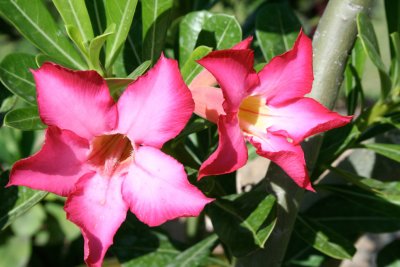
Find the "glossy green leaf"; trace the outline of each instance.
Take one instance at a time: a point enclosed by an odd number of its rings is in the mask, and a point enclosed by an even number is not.
[[[182,76],[185,82],[185,83],[189,85],[194,78],[200,73],[203,68],[201,65],[196,62],[198,60],[205,56],[210,52],[212,51],[212,48],[204,46],[198,46],[192,53],[182,68],[181,71]]]
[[[85,4],[91,21],[94,34],[94,36],[102,35],[107,27],[107,24],[105,6],[104,0],[85,0]]]
[[[395,240],[391,242],[378,252],[377,258],[376,262],[378,267],[400,267],[400,259],[399,255],[400,247],[400,241],[399,239]]]
[[[232,195],[219,200],[214,201],[207,209],[209,215],[212,221],[216,233],[219,237],[230,249],[234,256],[241,257],[249,254],[259,248],[263,248],[276,223],[276,209],[275,197],[271,195],[267,195],[263,192],[254,191],[238,195]]]
[[[132,22],[138,0],[121,0],[119,1],[106,1],[106,8],[107,26],[114,24],[116,25],[116,29],[115,34],[109,37],[107,41],[106,49],[106,53],[105,68],[109,69],[115,60],[122,46],[125,42],[129,32]]]
[[[4,119],[4,124],[7,126],[21,130],[27,131],[34,130],[38,130],[45,129],[47,126],[43,124],[38,113],[37,107],[32,107],[28,108],[22,108],[13,110],[7,113]]]
[[[65,25],[71,25],[76,28],[82,42],[79,47],[83,48],[82,52],[86,52],[85,46],[89,41],[93,39],[94,36],[92,26],[86,5],[84,0],[67,0],[69,1],[61,0],[52,0],[63,20]]]
[[[8,181],[8,173],[3,173],[0,180],[0,203],[2,203],[0,206],[0,230],[2,230],[15,221],[18,217],[22,215],[35,205],[46,196],[47,192],[33,190],[29,188],[25,187],[20,187],[14,186],[6,188],[4,187]]]
[[[35,56],[27,54],[19,53],[15,53],[7,56],[0,64],[0,76],[1,80],[6,87],[14,94],[20,97],[29,103],[36,104],[36,91],[33,76],[30,69],[36,69],[37,67],[35,59]]]
[[[387,25],[389,34],[400,31],[400,15],[399,17],[400,11],[400,2],[396,0],[385,0],[385,9]],[[393,58],[395,57],[393,48],[391,45],[391,57]]]
[[[0,267],[23,267],[27,266],[31,253],[31,244],[30,239],[26,237],[11,236],[4,239],[1,244],[0,249],[0,256],[1,260],[0,263]]]
[[[218,238],[215,234],[213,234],[189,248],[179,254],[171,263],[166,266],[171,267],[192,266],[190,267],[204,266],[204,263],[207,259]]]
[[[368,232],[379,233],[400,230],[400,206],[392,203],[383,198],[375,193],[358,188],[354,186],[325,185],[316,186],[316,191],[326,191],[330,192],[330,196],[323,199],[317,202],[306,211],[302,216],[317,222],[325,226],[330,228],[341,235],[347,238],[355,237],[362,233]]]
[[[129,74],[127,78],[129,78],[135,80],[140,76],[144,74],[148,69],[151,65],[151,61],[150,60],[146,60],[148,61],[145,61],[140,65],[131,73]]]
[[[84,57],[86,57],[87,53],[87,49],[82,37],[80,33],[78,28],[77,28],[73,25],[65,25],[66,30],[67,34],[69,37],[71,39],[81,52]]]
[[[164,47],[165,38],[168,27],[170,23],[171,16],[171,12],[173,7],[173,0],[142,0],[142,32],[143,44],[142,51],[144,60],[150,60],[154,63],[159,57]]]
[[[265,7],[258,12],[256,20],[256,34],[258,42],[265,59],[269,61],[275,56],[283,53],[291,49],[298,35],[301,28],[301,25],[296,15],[292,10],[288,3],[286,1],[281,3],[269,3],[265,5]]]
[[[395,32],[390,35],[391,41],[391,43],[393,47],[393,59],[391,67],[391,76],[393,83],[394,87],[393,94],[397,99],[395,98],[396,103],[400,97],[400,37],[399,32]]]
[[[337,168],[331,168],[331,170],[338,174],[347,181],[365,190],[369,191],[386,200],[396,204],[400,205],[400,182],[395,181],[385,182],[381,181],[371,178],[363,177],[353,173]]]
[[[373,27],[367,15],[362,12],[360,12],[357,17],[357,23],[358,35],[364,50],[372,62],[378,69],[381,82],[381,89],[382,97],[386,97],[388,93],[391,88],[391,83],[390,78],[388,75],[386,66],[384,64],[380,55],[378,43]]]
[[[67,66],[79,69],[86,69],[86,66],[79,54],[75,49],[66,36],[62,34],[62,31],[56,23],[42,0],[0,0],[0,15],[12,23],[20,32],[24,36],[36,46],[44,53],[52,57]]]
[[[400,162],[400,145],[394,144],[387,144],[373,143],[369,143],[371,144],[365,143],[367,144],[363,144],[362,147],[372,150],[377,153],[381,155],[391,159],[395,161]]]
[[[110,24],[107,28],[104,33],[98,36],[97,36],[92,40],[90,42],[88,50],[89,59],[95,70],[101,70],[100,53],[104,43],[115,32],[115,24]]]
[[[225,49],[230,48],[242,40],[242,33],[240,25],[236,19],[232,16],[224,14],[215,14],[205,11],[200,11],[187,14],[180,23],[179,30],[179,60],[181,67],[189,59],[196,46],[203,45],[215,47],[217,49]]]
[[[324,227],[320,224],[304,219],[306,218],[298,217],[296,224],[299,224],[295,228],[295,233],[312,246],[317,250],[333,258],[338,259],[351,259],[354,254],[356,250],[352,243],[348,240],[328,228]]]

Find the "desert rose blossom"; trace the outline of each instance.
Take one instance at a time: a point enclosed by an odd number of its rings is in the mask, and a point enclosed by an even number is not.
[[[231,49],[214,51],[197,62],[206,68],[190,83],[189,87],[192,92],[195,103],[195,113],[217,124],[219,135],[219,144],[217,149],[201,166],[199,172],[199,179],[205,176],[222,174],[232,172],[243,166],[247,161],[247,155],[246,140],[255,146],[258,154],[271,160],[281,167],[300,187],[313,190],[306,167],[304,155],[300,143],[309,136],[342,126],[350,122],[352,116],[342,116],[329,110],[316,101],[304,96],[311,91],[313,79],[311,40],[301,31],[295,43],[291,50],[274,58],[257,74],[253,68],[254,60],[253,50],[249,49],[251,38],[246,39]],[[219,83],[219,88],[214,87]]]
[[[80,227],[84,238],[84,248],[85,260],[88,266],[100,266],[118,228],[125,219],[129,209],[143,222],[151,226],[157,226],[168,220],[183,216],[197,216],[206,204],[213,200],[204,196],[202,192],[188,182],[183,166],[173,158],[159,151],[165,142],[175,137],[183,128],[193,112],[194,105],[190,92],[181,77],[176,62],[162,56],[152,70],[129,85],[116,104],[111,97],[105,80],[93,71],[72,71],[51,63],[45,63],[40,69],[33,71],[37,89],[39,112],[42,119],[48,126],[43,147],[39,152],[28,158],[16,162],[11,171],[9,185],[22,185],[68,197],[64,208],[68,219]]]

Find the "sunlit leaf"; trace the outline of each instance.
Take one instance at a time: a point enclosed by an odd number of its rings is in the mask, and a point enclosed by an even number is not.
[[[129,32],[132,22],[138,0],[121,0],[119,1],[106,1],[106,8],[107,26],[114,24],[116,25],[116,29],[115,33],[108,38],[106,48],[106,53],[105,68],[108,69],[110,68],[117,56],[122,46],[125,42]]]
[[[86,66],[79,54],[75,49],[66,36],[62,34],[62,31],[56,23],[42,0],[0,0],[0,15],[12,23],[20,32],[24,36],[36,46],[44,53],[52,57],[67,66],[79,69],[86,69]]]
[[[13,110],[7,113],[4,119],[4,124],[10,127],[18,129],[27,131],[30,130],[38,130],[45,129],[47,126],[43,124],[38,113],[37,107],[31,107],[27,108],[22,108]]]
[[[184,65],[181,69],[181,73],[184,80],[186,84],[190,84],[191,81],[200,73],[203,68],[201,65],[196,62],[196,60],[198,60],[205,56],[210,52],[212,51],[212,48],[204,46],[198,46],[192,53]]]
[[[150,60],[154,63],[159,57],[163,48],[166,34],[170,21],[170,17],[173,5],[174,0],[142,0],[142,33],[143,43],[142,52],[144,60]]]
[[[361,146],[363,147],[372,150],[377,153],[381,155],[391,159],[395,161],[400,162],[400,145],[394,144],[389,144],[371,143],[366,143]]]
[[[254,191],[238,195],[232,195],[219,200],[214,201],[207,209],[209,215],[212,221],[216,233],[219,237],[230,249],[235,256],[239,257],[247,255],[253,251],[264,246],[276,223],[275,197],[271,195],[267,195],[263,192]]]

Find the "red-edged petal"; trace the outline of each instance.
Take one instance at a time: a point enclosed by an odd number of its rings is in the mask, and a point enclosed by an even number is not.
[[[249,49],[252,41],[254,37],[250,36],[240,42],[233,46],[232,49],[239,50],[245,49]]]
[[[98,267],[102,266],[102,261],[107,250],[113,242],[113,237],[120,226],[125,219],[128,208],[121,195],[121,188],[123,181],[123,177],[116,176],[109,178],[102,177],[98,174],[92,173],[84,176],[77,182],[76,189],[68,198],[64,208],[67,213],[67,218],[80,227],[84,238],[84,249],[85,261],[89,267]]]
[[[299,143],[309,136],[335,128],[340,127],[350,122],[353,116],[342,116],[335,112],[331,111],[311,98],[301,98],[296,101],[280,107],[268,106],[268,120],[272,126],[268,129],[275,131],[283,130],[288,133],[289,137],[293,139],[295,143]]]
[[[224,100],[223,95],[221,89],[212,87],[196,87],[191,89],[192,95],[195,105],[194,113],[214,123],[217,123],[219,115],[225,115],[225,112],[223,108],[223,104]]]
[[[258,154],[271,160],[279,166],[293,179],[295,183],[301,187],[311,191],[314,191],[311,184],[305,162],[304,154],[300,145],[296,145],[287,141],[287,137],[281,132],[273,132],[275,133],[268,132],[265,137],[253,136],[248,136],[247,138],[256,148]]]
[[[111,130],[115,127],[117,116],[115,104],[109,93],[107,85],[100,75],[93,71],[73,71],[51,63],[45,63],[40,69],[32,71],[36,82],[38,99],[39,112],[42,119],[46,124],[56,126],[62,129],[70,130],[82,137],[88,139],[100,134]]]
[[[200,168],[198,180],[205,176],[216,175],[233,172],[246,164],[248,157],[247,149],[243,135],[243,134],[239,126],[238,120],[236,116],[220,116],[218,121],[219,143],[217,150],[204,162]]]
[[[118,101],[118,109],[119,115],[118,132],[125,133],[137,144],[148,145],[159,148],[167,141],[176,136],[183,128],[189,119],[194,109],[194,104],[189,90],[185,84],[180,74],[177,61],[165,58],[163,54],[153,69],[133,83],[129,85]]]
[[[292,49],[289,51],[279,56],[275,57],[258,73],[260,80],[260,86],[256,88],[252,93],[254,95],[264,95],[267,99],[267,104],[277,105],[281,105],[281,104],[303,96],[311,91],[313,79],[312,56],[312,47],[311,40],[301,31]]]
[[[209,71],[210,71],[217,80],[222,90],[225,99],[224,108],[226,112],[236,112],[242,100],[248,93],[248,91],[259,84],[259,79],[253,68],[254,58],[253,51],[249,49],[231,49],[229,50],[223,50],[211,52],[205,57],[198,61],[198,63],[205,67]]]
[[[13,185],[20,185],[29,187],[35,189],[47,191],[63,196],[68,195],[74,188],[76,181],[83,175],[88,172],[87,166],[85,164],[86,156],[89,149],[89,142],[82,138],[67,130],[61,130],[56,127],[50,126],[46,131],[45,141],[41,150],[37,153],[29,158],[23,159],[15,163],[12,169],[8,186]]]
[[[184,216],[198,216],[206,204],[214,200],[204,196],[202,192],[188,182],[186,174],[182,165],[174,159],[155,148],[144,146],[140,146],[135,153],[135,161],[131,166],[128,174],[125,179],[122,190],[124,199],[129,203],[130,209],[141,221],[151,226],[157,226],[169,220]]]

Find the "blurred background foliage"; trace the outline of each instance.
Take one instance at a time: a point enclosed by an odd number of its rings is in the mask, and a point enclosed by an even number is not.
[[[83,240],[77,227],[65,219],[64,198],[22,187],[3,188],[7,183],[10,168],[14,162],[37,151],[42,143],[44,126],[38,117],[33,81],[28,68],[35,68],[47,59],[75,68],[94,68],[106,77],[112,93],[117,97],[127,84],[150,67],[162,51],[179,62],[185,81],[189,82],[200,69],[194,65],[194,60],[203,56],[214,48],[228,48],[249,35],[255,36],[256,69],[289,48],[282,44],[282,38],[293,43],[301,26],[309,36],[313,35],[328,2],[324,0],[265,1],[261,0],[154,0],[161,5],[154,10],[154,1],[141,0],[136,7],[132,25],[120,41],[111,36],[124,21],[115,21],[116,27],[105,23],[106,13],[94,11],[108,6],[102,0],[86,1],[96,41],[93,45],[94,57],[89,53],[76,36],[72,27],[68,33],[76,44],[72,48],[77,65],[54,52],[43,49],[44,41],[32,41],[35,37],[24,31],[30,42],[12,24],[14,13],[6,8],[10,2],[30,5],[28,1],[0,0],[0,119],[3,125],[0,129],[0,162],[1,166],[0,195],[0,267],[18,266],[83,266]],[[318,194],[306,193],[284,261],[284,266],[351,266],[345,259],[351,259],[356,252],[356,240],[368,233],[393,233],[384,237],[368,264],[383,266],[398,266],[400,259],[400,247],[396,231],[400,231],[400,141],[399,76],[400,60],[398,35],[387,35],[399,30],[398,14],[400,5],[397,1],[375,1],[370,20],[362,15],[358,19],[359,35],[345,73],[345,78],[336,109],[342,114],[356,114],[357,118],[351,125],[332,131],[325,135],[313,177]],[[218,199],[197,218],[180,219],[156,228],[150,228],[142,224],[131,213],[115,237],[115,243],[108,253],[104,266],[234,266],[237,260],[263,248],[276,223],[275,198],[265,192],[265,180],[250,178],[252,169],[246,168],[239,173],[245,179],[238,181],[236,173],[202,179],[197,185],[206,193]],[[185,164],[191,180],[195,184],[198,166],[216,147],[218,139],[215,126],[194,116],[180,136],[162,148]],[[50,0],[34,0],[31,4],[43,3],[60,28],[64,30],[65,14]],[[283,19],[285,32],[283,36],[274,30],[277,18]],[[113,52],[111,48],[102,46],[105,41],[123,46]],[[266,170],[265,162],[250,166]],[[257,159],[254,150],[250,149],[250,158]],[[55,33],[67,37],[67,30]],[[150,35],[157,24],[155,35]],[[158,15],[153,19],[149,13]],[[255,266],[264,266],[262,262]]]

